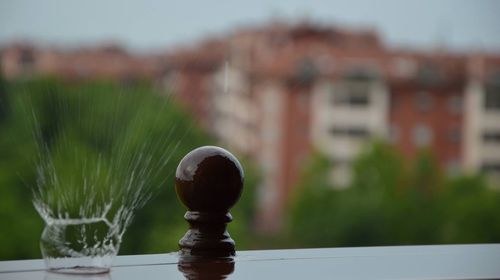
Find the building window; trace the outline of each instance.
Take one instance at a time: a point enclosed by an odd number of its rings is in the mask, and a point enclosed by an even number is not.
[[[427,86],[434,85],[438,84],[441,80],[441,77],[440,70],[435,63],[428,61],[420,65],[417,76],[418,79],[421,84]]]
[[[427,112],[431,110],[432,108],[433,103],[432,96],[429,92],[421,91],[422,92],[418,92],[416,96],[416,106],[417,110],[423,112]]]
[[[500,131],[488,131],[483,134],[483,142],[486,143],[500,143]]]
[[[399,58],[394,59],[392,63],[396,73],[399,77],[410,77],[415,74],[415,73],[417,69],[417,65],[415,61],[409,58],[401,57],[397,57]]]
[[[299,84],[304,85],[308,85],[312,83],[315,79],[317,76],[318,72],[316,66],[312,60],[308,59],[303,59],[303,60],[299,62],[296,66],[295,73],[296,78]]]
[[[500,110],[500,85],[487,85],[485,89],[485,103],[484,105],[487,110]]]
[[[34,63],[35,59],[33,51],[29,49],[22,49],[20,54],[19,61],[23,68],[24,67],[32,67]]]
[[[18,59],[18,64],[19,62],[20,69],[24,75],[31,75],[34,69],[35,63],[35,55],[32,49],[27,49],[23,48],[20,52]]]
[[[341,128],[335,127],[330,130],[330,131],[332,135],[337,136],[341,136],[353,138],[363,139],[368,137],[369,133],[367,129],[363,128],[353,128],[355,127],[347,128]]]
[[[481,170],[485,173],[500,173],[500,162],[489,162],[487,163],[483,163],[481,167]]]
[[[359,107],[363,107],[369,105],[369,84],[366,82],[358,82],[350,81],[343,83],[341,85],[334,87],[333,98],[333,103],[336,105],[345,105]]]
[[[448,140],[452,143],[460,143],[461,139],[461,132],[459,128],[457,127],[453,127],[448,130],[447,135]]]
[[[412,135],[413,143],[418,147],[424,147],[429,145],[432,141],[433,137],[433,133],[431,127],[430,129],[427,125],[421,124],[417,124],[413,129]]]
[[[484,105],[487,110],[500,110],[500,69],[491,74],[487,81],[485,85],[485,103]]]
[[[460,161],[457,159],[453,159],[446,162],[446,171],[448,175],[454,177],[454,176],[458,176],[460,173],[461,168]]]
[[[400,135],[399,127],[397,125],[393,124],[391,124],[389,128],[389,141],[392,143],[397,143],[395,142],[399,141]]]
[[[398,92],[394,92],[391,94],[389,94],[389,106],[390,110],[394,110],[398,108],[401,103],[401,99]]]
[[[462,112],[463,102],[463,100],[461,96],[457,95],[453,95],[448,99],[448,103],[447,106],[449,111],[453,114],[457,114]]]

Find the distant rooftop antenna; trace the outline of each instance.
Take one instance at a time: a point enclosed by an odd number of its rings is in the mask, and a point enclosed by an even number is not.
[[[224,82],[223,87],[224,93],[228,93],[228,82],[229,70],[228,72],[229,65],[229,61],[226,59],[224,66]]]
[[[439,22],[441,23],[437,26],[436,35],[434,48],[436,48],[439,52],[448,48],[448,40],[451,38],[452,34],[452,26],[445,22]]]

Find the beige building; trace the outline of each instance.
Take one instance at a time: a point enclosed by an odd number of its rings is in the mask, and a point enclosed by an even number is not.
[[[331,158],[333,167],[331,175],[332,181],[336,187],[344,187],[349,184],[351,177],[351,164],[358,155],[362,147],[366,144],[367,140],[376,138],[385,139],[388,134],[388,110],[389,94],[383,80],[375,76],[368,76],[364,77],[343,77],[335,81],[327,80],[316,83],[312,94],[311,123],[312,131],[311,140],[314,146]]]
[[[500,154],[500,69],[493,71],[489,71],[482,58],[477,58],[471,64],[475,68],[477,75],[472,76],[465,91],[465,107],[466,113],[464,123],[464,133],[466,137],[464,144],[464,166],[467,171],[474,173],[480,171],[486,173],[494,186],[500,187]]]

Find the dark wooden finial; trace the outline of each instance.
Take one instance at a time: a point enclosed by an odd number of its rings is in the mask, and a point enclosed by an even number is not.
[[[242,193],[244,174],[239,161],[229,152],[224,149],[213,146],[204,146],[191,151],[182,159],[177,168],[175,186],[178,197],[188,209],[184,217],[191,226],[179,243],[181,257],[230,257],[235,255],[235,244],[227,231],[227,225],[232,219],[229,210],[239,199]]]

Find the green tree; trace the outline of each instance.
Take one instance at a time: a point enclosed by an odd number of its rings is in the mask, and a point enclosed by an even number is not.
[[[480,176],[463,176],[454,178],[447,183],[445,187],[445,191],[442,197],[442,204],[445,206],[443,210],[445,218],[441,230],[441,241],[444,243],[496,243],[500,241],[500,218],[498,214],[500,211],[500,192],[489,189],[484,179]]]
[[[120,254],[131,254],[173,251],[177,249],[177,242],[188,228],[183,219],[185,210],[177,199],[174,188],[174,173],[180,159],[193,148],[214,143],[178,105],[175,100],[159,96],[146,84],[124,87],[106,81],[86,83],[64,82],[48,78],[8,83],[2,99],[2,110],[5,114],[4,121],[0,123],[0,212],[0,219],[5,223],[0,232],[0,241],[3,245],[0,255],[0,259],[40,258],[38,242],[43,226],[42,221],[32,206],[31,188],[37,184],[37,164],[50,162],[57,171],[58,178],[62,182],[59,191],[82,185],[82,178],[96,177],[94,170],[102,170],[95,180],[101,191],[108,188],[106,177],[119,182],[122,177],[130,178],[130,171],[137,171],[152,192],[152,199],[138,212],[131,226],[125,235]],[[253,205],[253,192],[257,177],[248,161],[242,161],[246,174],[246,181],[243,200],[233,211],[236,220],[233,225],[235,239],[243,241],[237,245],[248,244]],[[89,193],[80,193],[75,201],[85,200]],[[130,168],[138,163],[147,164],[146,168]],[[60,193],[52,192],[57,199]],[[77,212],[76,208],[69,211]]]
[[[302,247],[356,246],[385,245],[496,242],[500,242],[500,220],[497,215],[500,205],[499,193],[488,188],[481,176],[449,178],[444,177],[431,153],[424,150],[417,155],[416,159],[408,164],[398,152],[391,146],[380,142],[376,142],[366,147],[352,165],[353,176],[351,185],[345,189],[334,188],[328,179],[331,165],[325,157],[316,152],[302,175],[292,207],[290,223],[292,245]]]

